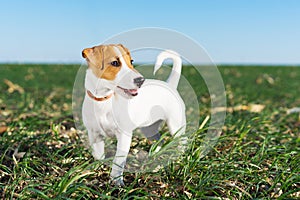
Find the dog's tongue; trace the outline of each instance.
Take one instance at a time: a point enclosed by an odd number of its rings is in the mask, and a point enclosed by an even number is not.
[[[137,89],[129,89],[128,92],[129,90],[130,94],[135,95],[137,94]]]

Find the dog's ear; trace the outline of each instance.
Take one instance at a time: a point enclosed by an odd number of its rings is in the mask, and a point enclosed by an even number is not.
[[[82,57],[86,59],[87,62],[89,67],[94,67],[104,69],[104,53],[105,45],[98,45],[100,46],[96,46],[89,48],[87,48],[82,51]]]
[[[93,48],[87,48],[83,50],[82,53],[82,57],[85,58],[89,58],[91,53],[93,52]]]

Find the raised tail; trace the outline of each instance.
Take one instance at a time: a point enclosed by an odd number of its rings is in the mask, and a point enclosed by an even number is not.
[[[157,56],[157,58],[156,63],[154,69],[154,73],[153,71],[154,75],[156,72],[161,66],[164,60],[169,58],[173,60],[173,65],[171,73],[166,82],[169,83],[172,88],[176,89],[178,85],[181,73],[182,65],[182,61],[179,54],[171,50],[166,50],[162,52]]]

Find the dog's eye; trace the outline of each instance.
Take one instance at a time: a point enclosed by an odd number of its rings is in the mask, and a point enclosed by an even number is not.
[[[118,61],[112,61],[111,64],[112,66],[119,67],[120,66],[120,62]]]
[[[134,60],[131,60],[131,64],[133,64]]]

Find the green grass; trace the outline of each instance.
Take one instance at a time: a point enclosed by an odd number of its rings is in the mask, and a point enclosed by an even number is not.
[[[0,65],[0,127],[8,126],[8,130],[0,134],[0,198],[7,199],[74,199],[111,198],[120,199],[159,199],[163,198],[186,199],[216,199],[220,198],[241,199],[272,199],[276,198],[287,199],[300,197],[300,118],[299,113],[287,114],[289,108],[300,107],[300,67],[239,67],[227,66],[219,67],[226,89],[228,107],[232,108],[227,114],[222,134],[217,144],[211,152],[203,158],[199,158],[199,147],[205,133],[205,129],[197,131],[192,135],[194,139],[184,155],[177,161],[155,173],[125,173],[125,188],[117,188],[109,184],[109,172],[110,168],[102,163],[95,162],[80,139],[80,133],[73,128],[72,112],[71,108],[73,83],[79,66],[73,65]],[[202,121],[209,112],[210,100],[206,89],[203,84],[192,72],[192,68],[184,68],[183,73],[199,93],[200,110]],[[244,109],[237,109],[239,105],[249,106],[251,104],[265,105],[264,109],[257,113]],[[21,86],[25,92],[15,90],[9,94],[9,88],[4,79]]]

